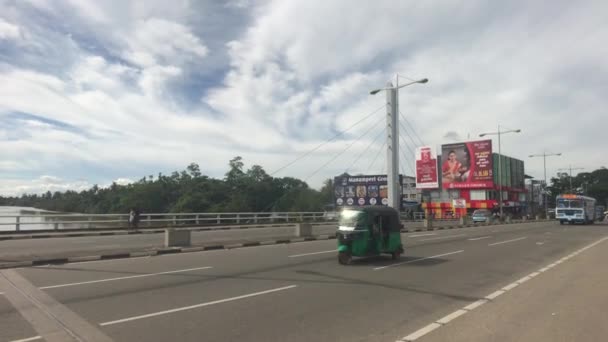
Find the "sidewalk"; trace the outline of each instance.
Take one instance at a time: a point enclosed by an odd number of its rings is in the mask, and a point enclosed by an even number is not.
[[[422,342],[440,342],[448,341],[459,342],[516,341],[545,342],[591,342],[608,340],[608,273],[605,266],[608,255],[608,239],[596,245],[544,272],[487,303],[457,318],[416,340]]]

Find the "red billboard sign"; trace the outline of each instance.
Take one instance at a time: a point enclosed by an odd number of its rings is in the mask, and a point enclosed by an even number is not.
[[[416,188],[421,189],[427,189],[438,188],[437,157],[433,150],[430,146],[424,146],[416,148]]]
[[[442,145],[442,188],[447,189],[491,188],[493,188],[492,140],[483,140],[481,141],[475,141]]]

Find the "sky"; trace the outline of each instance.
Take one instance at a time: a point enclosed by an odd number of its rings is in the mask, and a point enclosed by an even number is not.
[[[256,163],[276,177],[298,177],[318,189],[324,180],[343,173],[377,174],[386,172],[385,94],[369,95],[370,90],[392,83],[427,77],[429,82],[400,89],[402,173],[413,174],[413,149],[422,143],[433,146],[476,138],[480,133],[519,128],[523,132],[502,135],[502,153],[525,161],[526,174],[543,178],[543,159],[527,156],[545,152],[563,153],[561,157],[546,158],[548,177],[569,166],[591,171],[608,164],[606,137],[608,98],[608,1],[360,1],[236,1],[0,0],[0,195],[87,189],[93,185],[126,184],[148,175],[169,174],[195,162],[207,176],[222,178],[228,169],[228,160],[241,155],[247,169]]]

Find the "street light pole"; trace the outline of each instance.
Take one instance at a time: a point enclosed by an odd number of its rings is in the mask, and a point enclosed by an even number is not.
[[[547,185],[546,164],[546,157],[551,156],[561,156],[561,153],[547,153],[546,151],[542,153],[544,154],[539,154],[529,155],[529,157],[543,157],[544,179],[543,195],[545,210],[545,218],[548,218],[548,206],[546,189]]]
[[[386,90],[387,112],[387,174],[388,196],[388,205],[398,210],[401,208],[401,199],[399,179],[399,158],[398,149],[399,145],[398,134],[399,133],[398,126],[399,111],[398,100],[398,89],[417,83],[427,83],[428,79],[423,79],[407,83],[402,85],[398,85],[398,75],[397,78],[397,85],[393,86],[391,82],[387,83],[386,87],[369,91],[372,96],[383,90]]]
[[[585,168],[573,168],[570,164],[568,168],[561,168],[557,170],[560,171],[569,171],[569,183],[570,193],[573,193],[572,178],[572,170],[582,170]]]
[[[499,158],[498,159],[498,174],[499,196],[499,203],[500,217],[503,218],[503,202],[502,179],[502,164],[501,159],[502,161],[501,144],[501,135],[508,133],[520,133],[521,129],[501,131],[502,130],[499,124],[497,132],[483,133],[478,136],[483,137],[489,135],[497,135],[498,137]]]

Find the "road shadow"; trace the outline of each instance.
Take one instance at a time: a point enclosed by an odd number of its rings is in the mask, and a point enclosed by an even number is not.
[[[381,256],[376,256],[353,258],[352,264],[345,266],[346,267],[379,267],[396,265],[394,267],[411,266],[423,267],[426,266],[433,266],[445,263],[451,261],[448,259],[411,256],[403,256],[396,260],[394,260],[389,256],[379,255]]]

